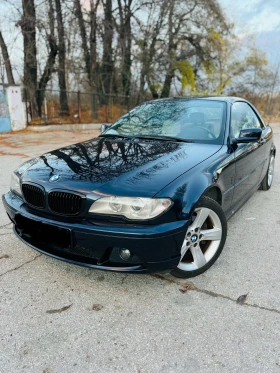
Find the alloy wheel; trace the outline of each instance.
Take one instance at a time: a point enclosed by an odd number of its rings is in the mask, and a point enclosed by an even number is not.
[[[272,184],[274,173],[274,167],[275,159],[273,155],[272,155],[270,159],[270,162],[268,172],[268,186],[270,187]]]
[[[196,208],[192,217],[192,222],[187,231],[181,250],[181,257],[178,268],[184,271],[194,271],[204,266],[213,258],[219,247],[222,236],[222,224],[217,214],[209,208],[202,207],[197,209]]]

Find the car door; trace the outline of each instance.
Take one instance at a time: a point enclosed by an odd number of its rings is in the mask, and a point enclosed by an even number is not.
[[[247,197],[254,191],[261,181],[261,177],[265,159],[265,153],[264,145],[265,141],[262,137],[262,141],[243,144],[237,144],[235,151],[235,169],[234,192],[232,204],[233,208],[239,202]],[[245,129],[260,128],[264,131],[265,127],[249,104],[245,102],[236,102],[232,105],[231,112],[231,121],[230,125],[231,137],[235,138],[239,137],[240,130]]]

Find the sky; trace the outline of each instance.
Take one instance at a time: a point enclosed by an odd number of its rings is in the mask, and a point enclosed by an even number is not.
[[[260,48],[266,52],[269,61],[273,64],[280,62],[280,0],[219,0],[220,3],[228,19],[235,24],[235,32],[239,38],[244,40],[249,43],[255,42],[256,46]]]

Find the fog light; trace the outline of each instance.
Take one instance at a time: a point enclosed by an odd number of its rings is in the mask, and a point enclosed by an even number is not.
[[[130,259],[131,255],[131,254],[130,250],[126,249],[120,249],[120,257],[124,260],[126,261]]]

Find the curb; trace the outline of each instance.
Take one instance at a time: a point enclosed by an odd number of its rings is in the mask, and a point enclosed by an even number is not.
[[[100,130],[102,123],[91,123],[87,124],[69,124],[49,125],[30,125],[26,128],[28,131],[41,132],[65,130],[66,131],[74,131],[72,130],[81,131],[91,129],[96,129]]]

